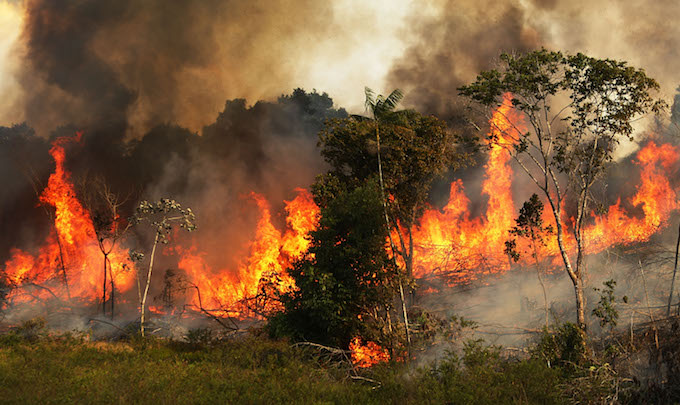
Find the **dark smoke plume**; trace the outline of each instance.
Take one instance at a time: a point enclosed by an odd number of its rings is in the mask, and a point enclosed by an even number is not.
[[[153,126],[166,122],[176,122],[196,130],[214,118],[225,99],[240,97],[255,99],[282,93],[281,85],[295,70],[296,50],[311,38],[324,34],[333,11],[326,3],[303,0],[292,2],[280,0],[270,1],[220,0],[196,1],[124,0],[116,2],[52,0],[29,0],[26,4],[26,17],[23,38],[26,48],[21,80],[25,97],[23,101],[25,120],[44,133],[61,124],[72,123],[90,128],[112,126],[120,133],[127,131],[137,137]]]
[[[542,47],[574,53],[581,52],[597,57],[625,60],[634,66],[643,68],[661,83],[664,96],[670,99],[680,79],[677,68],[680,61],[680,51],[677,45],[680,34],[680,26],[667,17],[680,15],[680,2],[665,0],[657,2],[631,1],[622,2],[537,0],[527,2],[515,0],[505,2],[436,0],[429,3],[437,11],[413,15],[409,24],[413,39],[411,44],[404,54],[393,66],[388,79],[391,86],[403,88],[407,96],[405,102],[416,109],[436,114],[453,122],[459,121],[462,107],[457,88],[472,81],[480,70],[493,68],[497,57],[502,52],[523,52]]]

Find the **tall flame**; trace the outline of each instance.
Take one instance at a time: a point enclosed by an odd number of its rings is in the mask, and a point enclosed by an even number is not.
[[[12,250],[11,257],[5,264],[4,270],[9,282],[18,287],[25,287],[31,285],[40,285],[50,290],[55,296],[75,298],[90,301],[94,300],[99,296],[97,287],[102,285],[103,271],[103,255],[99,249],[94,227],[89,214],[77,198],[75,190],[70,180],[70,173],[64,168],[65,156],[64,144],[80,142],[82,132],[72,137],[61,137],[56,140],[49,152],[55,162],[55,170],[48,179],[48,184],[39,197],[39,201],[50,208],[54,219],[54,228],[35,256],[17,249]],[[115,249],[109,255],[116,288],[127,291],[132,285],[134,275],[123,270],[123,264],[128,263],[127,254],[121,249]],[[44,289],[31,295],[45,298],[50,296]],[[21,288],[16,290],[18,294],[22,293]],[[27,297],[15,296],[20,300]]]
[[[509,163],[511,156],[505,148],[515,142],[510,134],[524,131],[524,126],[513,108],[509,97],[505,97],[503,103],[494,113],[491,119],[491,133],[489,139],[489,158],[485,166],[486,172],[482,186],[482,193],[488,197],[487,209],[484,217],[471,219],[469,215],[469,200],[464,194],[463,184],[461,180],[451,183],[449,201],[442,211],[432,209],[426,210],[418,226],[412,231],[417,244],[414,249],[414,273],[416,277],[443,276],[455,283],[476,278],[482,274],[502,268],[507,264],[508,260],[503,252],[509,229],[514,225],[513,218],[515,211],[511,188],[513,174]]]
[[[178,267],[186,272],[188,280],[198,288],[191,302],[201,304],[205,308],[221,308],[231,315],[240,315],[239,305],[244,299],[257,295],[262,277],[272,274],[279,278],[278,288],[292,288],[293,282],[284,270],[294,261],[301,257],[306,251],[310,242],[306,235],[317,226],[319,208],[315,205],[309,192],[303,189],[296,189],[298,195],[291,201],[287,201],[285,209],[288,215],[286,220],[288,228],[283,234],[272,225],[270,207],[264,196],[252,192],[250,198],[257,204],[260,215],[257,225],[254,239],[249,246],[249,256],[241,263],[236,272],[225,269],[214,272],[206,263],[204,253],[198,253],[195,247],[188,250],[179,249],[180,259]],[[199,290],[201,295],[201,302],[197,302]]]

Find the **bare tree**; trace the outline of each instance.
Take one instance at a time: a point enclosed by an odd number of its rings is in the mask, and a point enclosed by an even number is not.
[[[196,229],[195,220],[195,216],[190,208],[183,209],[180,204],[174,200],[168,199],[161,199],[153,204],[147,201],[141,201],[135,213],[130,222],[136,224],[143,222],[148,222],[155,232],[154,242],[152,246],[145,284],[142,294],[139,271],[137,274],[140,304],[140,332],[143,337],[145,334],[145,307],[151,280],[156,250],[159,243],[164,244],[169,244],[169,235],[172,230],[174,225],[178,225],[182,228],[190,232]],[[139,258],[139,253],[135,255]]]
[[[118,243],[129,229],[131,225],[130,221],[125,221],[120,214],[122,207],[128,199],[115,194],[102,176],[91,179],[85,177],[80,184],[83,201],[91,216],[99,248],[103,256],[102,314],[106,314],[107,290],[109,290],[110,314],[112,319],[114,317],[115,303],[115,284],[114,277],[109,256]]]

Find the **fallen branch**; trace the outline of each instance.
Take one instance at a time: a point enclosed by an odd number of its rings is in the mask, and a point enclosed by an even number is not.
[[[90,322],[98,322],[106,324],[112,326],[117,329],[129,336],[130,334],[129,332],[123,329],[111,322],[106,321],[99,319],[93,318],[91,318],[87,321]]]

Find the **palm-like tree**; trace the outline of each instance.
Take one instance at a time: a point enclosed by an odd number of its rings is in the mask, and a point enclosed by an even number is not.
[[[353,118],[364,121],[369,120],[374,124],[376,137],[377,159],[380,190],[384,210],[385,222],[387,227],[391,250],[393,259],[396,266],[396,251],[393,239],[391,233],[391,223],[389,218],[382,165],[380,142],[380,125],[386,123],[395,123],[404,111],[397,111],[396,107],[403,98],[403,92],[399,89],[395,89],[386,97],[382,95],[375,95],[374,91],[368,87],[365,87],[365,107],[366,111],[371,113],[371,117],[353,115]],[[409,353],[410,351],[410,335],[408,318],[403,289],[403,283],[400,276],[399,282],[400,294],[405,325]]]
[[[403,92],[399,89],[395,89],[386,97],[379,95],[376,96],[374,91],[368,87],[365,87],[365,107],[366,111],[371,113],[371,117],[353,115],[353,118],[364,121],[369,120],[374,124],[376,136],[377,158],[378,165],[379,181],[385,212],[386,226],[391,229],[387,208],[387,202],[385,192],[380,143],[380,124],[388,122],[394,122],[398,117],[402,111],[396,111],[396,107],[403,98]]]
[[[384,122],[391,121],[400,113],[395,110],[398,104],[403,98],[403,94],[400,89],[395,89],[386,97],[379,95],[376,96],[372,89],[365,87],[365,106],[366,110],[371,112],[373,121],[375,126],[376,135],[377,155],[379,179],[383,201],[388,229],[390,228],[389,218],[387,214],[387,205],[385,193],[382,166],[380,144],[380,124]]]

